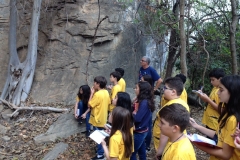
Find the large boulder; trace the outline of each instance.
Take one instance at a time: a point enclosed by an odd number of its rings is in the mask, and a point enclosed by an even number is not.
[[[39,28],[38,57],[34,80],[30,96],[31,102],[44,104],[53,103],[59,103],[68,105],[73,104],[80,85],[87,84],[92,85],[94,77],[100,75],[105,76],[109,82],[109,74],[117,67],[121,67],[125,69],[125,73],[124,77],[128,87],[133,87],[137,79],[139,65],[139,60],[145,53],[145,47],[134,24],[126,21],[126,17],[122,17],[124,12],[123,7],[114,1],[102,0],[99,5],[97,0],[92,0],[88,1],[82,0],[69,0],[64,2],[60,0],[53,1],[43,0],[42,5],[42,10]],[[31,16],[31,3],[28,3],[27,8],[19,7],[19,23],[17,45],[19,54],[22,60],[26,55],[28,43],[29,31]],[[8,52],[7,44],[8,20],[9,11],[8,2],[11,0],[4,0],[7,9],[6,10],[5,18],[0,19],[0,32],[4,33],[0,35],[0,39],[5,43],[0,43],[1,50],[0,59],[1,74],[0,75],[0,89],[2,89],[5,81],[7,72]],[[99,6],[100,4],[100,18],[98,22]]]

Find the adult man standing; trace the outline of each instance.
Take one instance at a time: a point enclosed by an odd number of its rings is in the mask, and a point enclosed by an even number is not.
[[[150,63],[150,58],[149,58],[145,56],[143,56],[140,62],[141,63],[141,67],[139,71],[139,81],[141,80],[142,76],[147,75],[151,75],[153,82],[154,84],[156,81],[156,84],[154,88],[154,91],[157,90],[162,82],[162,79],[161,78],[154,68],[149,65]]]

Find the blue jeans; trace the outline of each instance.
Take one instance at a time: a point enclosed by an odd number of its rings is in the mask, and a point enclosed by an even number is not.
[[[83,110],[83,106],[84,108],[83,103],[81,100],[78,104],[79,114],[79,116],[78,121],[82,121],[81,115],[84,113]],[[86,124],[86,131],[90,131],[91,125],[89,122],[90,117],[90,113],[91,111],[87,113],[86,116],[85,120]]]
[[[91,111],[87,113],[86,116],[85,123],[86,121],[86,131],[90,132],[91,126],[90,122],[89,124],[90,115]]]
[[[97,154],[100,155],[104,155],[104,151],[102,145],[101,144],[97,144]],[[104,130],[104,128],[98,127],[93,126],[93,130],[95,131],[96,130]]]
[[[148,129],[148,133],[145,139],[146,147],[146,148],[150,148],[151,141],[152,137],[152,111],[151,113],[149,123]]]
[[[131,156],[130,159],[131,160],[137,160],[136,155],[138,152],[139,160],[146,160],[146,154],[145,139],[148,133],[148,130],[147,132],[141,133],[134,132],[134,151]]]

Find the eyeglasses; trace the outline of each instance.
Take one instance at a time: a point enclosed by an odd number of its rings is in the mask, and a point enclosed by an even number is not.
[[[163,90],[174,90],[172,88],[168,88],[165,86],[164,85]]]
[[[141,60],[140,62],[147,62],[145,60]]]

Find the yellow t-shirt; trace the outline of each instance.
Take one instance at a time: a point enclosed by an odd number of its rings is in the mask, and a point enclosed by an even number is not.
[[[218,126],[218,121],[219,115],[218,111],[213,108],[210,104],[208,104],[205,110],[203,115],[202,122],[204,124],[210,128],[214,130],[216,130]],[[209,98],[214,101],[218,106],[219,103],[219,98],[217,93],[219,89],[220,88],[214,87],[211,92]]]
[[[196,160],[196,157],[194,149],[191,143],[187,137],[184,138],[179,140],[179,141],[172,143],[173,142],[168,142],[163,152],[162,156],[162,160]]]
[[[156,151],[159,145],[159,139],[161,132],[159,125],[160,121],[159,110],[156,115],[156,118],[153,126],[153,130],[154,144]],[[167,102],[163,107],[170,105],[174,103],[180,104],[184,106],[188,111],[190,111],[189,108],[188,104],[180,98],[176,98],[178,99],[174,99]],[[186,130],[183,132],[186,133]]]
[[[185,89],[186,88],[184,88],[181,95],[180,94],[180,98],[186,102],[187,104],[187,93]],[[161,99],[161,106],[163,106],[169,101],[164,98],[164,94]]]
[[[227,144],[235,149],[234,150],[232,157],[228,160],[239,160],[240,158],[240,150],[238,150],[235,146],[234,142],[234,138],[231,137],[232,134],[234,134],[237,126],[237,120],[235,116],[230,116],[227,120],[225,126],[221,129],[219,131],[219,125],[216,132],[216,133],[218,136],[218,141],[217,146],[222,147],[224,142],[226,144]],[[209,160],[221,160],[221,159],[211,155]]]
[[[114,99],[117,94],[117,93],[121,91],[121,88],[119,84],[116,84],[116,85],[112,87],[111,94],[111,98],[110,96],[112,102],[113,98]],[[109,111],[111,112],[115,107],[114,105],[110,104],[108,110]]]
[[[89,102],[90,107],[91,105],[91,113],[89,121],[89,123],[93,125],[93,126],[100,127],[104,127],[105,123],[106,125],[108,112],[108,107],[110,103],[110,99],[108,91],[106,89],[102,89],[98,91],[93,95],[93,97]]]
[[[123,92],[125,92],[126,88],[126,83],[124,79],[122,77],[118,82],[119,86],[120,85],[122,93]]]
[[[115,134],[111,136],[109,143],[109,156],[112,157],[117,157],[118,160],[128,160],[131,158],[129,157],[126,158],[124,155],[125,151],[124,141],[123,143],[122,133],[118,130],[114,133]],[[132,148],[134,148],[133,145]]]

